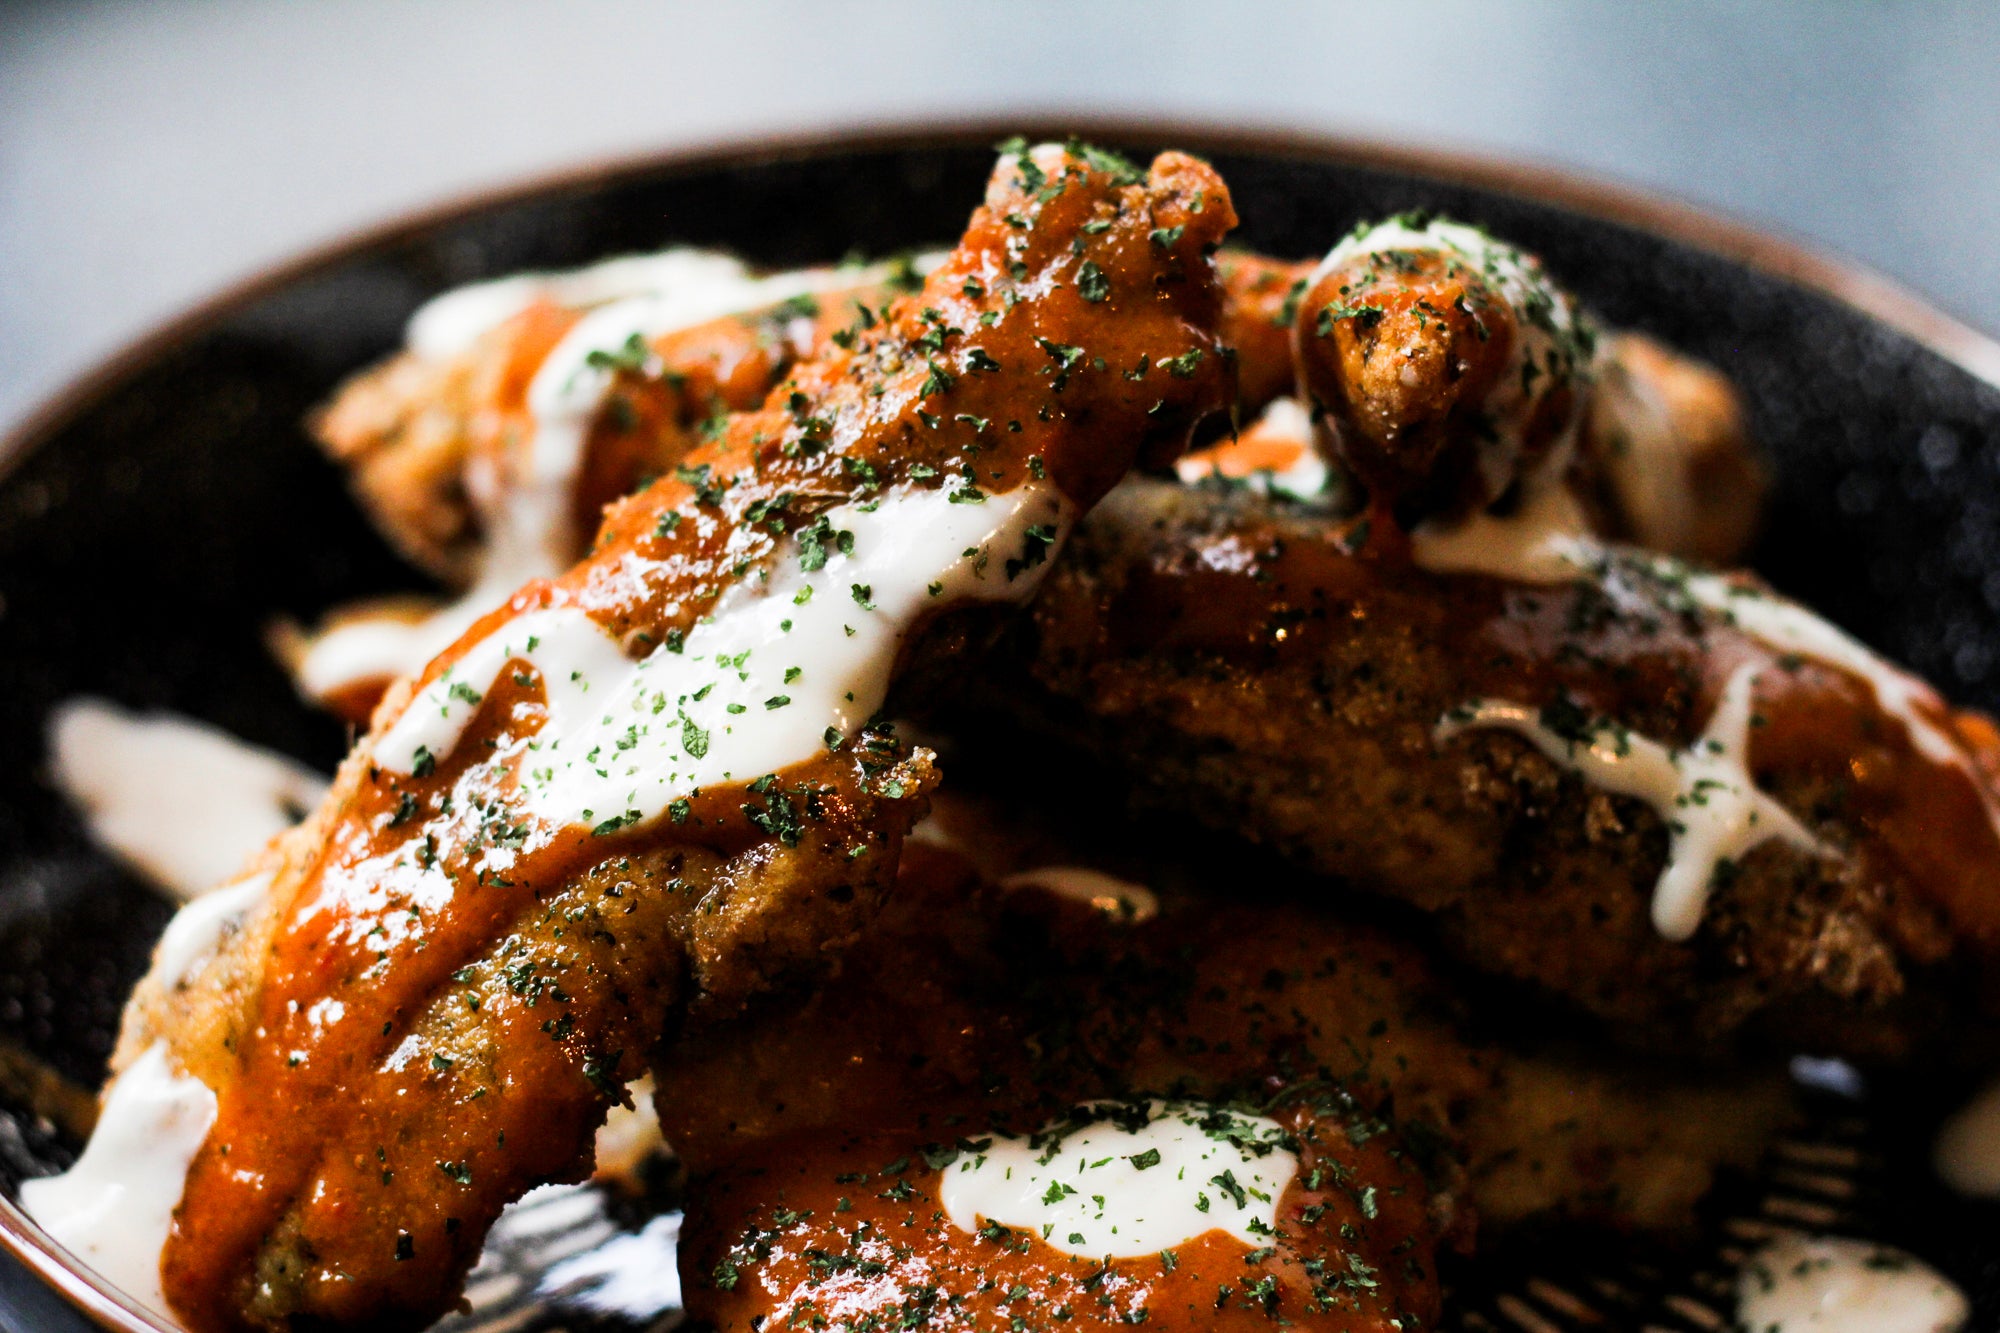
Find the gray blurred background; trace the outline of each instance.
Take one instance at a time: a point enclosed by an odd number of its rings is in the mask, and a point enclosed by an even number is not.
[[[2000,4],[1862,0],[1408,0],[1248,4],[1166,0],[841,3],[837,0],[103,0],[82,4],[0,0],[0,430],[117,346],[215,289],[303,248],[424,203],[601,156],[842,125],[1014,111],[1173,115],[1360,134],[1577,166],[1696,202],[1869,262],[1986,331],[2000,330]]]

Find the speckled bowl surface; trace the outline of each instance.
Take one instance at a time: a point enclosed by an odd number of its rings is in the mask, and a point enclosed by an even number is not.
[[[308,617],[357,595],[423,585],[374,535],[304,434],[302,419],[345,375],[397,346],[404,320],[429,295],[467,280],[686,242],[729,248],[760,264],[791,265],[946,241],[960,229],[1003,134],[1071,126],[1005,126],[842,137],[616,164],[452,207],[363,236],[227,295],[124,354],[34,419],[0,453],[0,751],[16,760],[0,771],[0,1248],[0,1324],[40,1330],[153,1327],[47,1243],[9,1202],[20,1179],[61,1168],[79,1146],[30,1104],[49,1071],[84,1089],[100,1080],[122,1001],[170,914],[168,903],[97,852],[42,775],[43,722],[56,701],[79,692],[184,712],[329,769],[347,744],[343,728],[299,704],[261,640],[274,614]],[[1738,383],[1780,477],[1755,565],[1775,582],[1974,706],[2000,708],[2000,348],[1866,274],[1687,210],[1556,173],[1351,143],[1159,126],[1083,127],[1135,152],[1169,144],[1211,154],[1236,193],[1243,243],[1286,256],[1316,253],[1356,220],[1419,205],[1478,221],[1535,251],[1608,322],[1651,332],[1720,366]],[[1533,1253],[1489,1255],[1453,1274],[1466,1327],[1713,1329],[1726,1304],[1727,1257],[1765,1216],[1892,1240],[1941,1266],[1976,1297],[1979,1328],[2000,1327],[2000,1208],[1956,1202],[1931,1183],[1915,1122],[1955,1089],[1814,1098],[1814,1122],[1756,1178],[1730,1182],[1713,1203],[1710,1233],[1693,1250],[1657,1253],[1606,1237],[1547,1237]],[[673,1320],[671,1177],[649,1200],[608,1199],[589,1189],[542,1196],[504,1228],[475,1281],[472,1326],[651,1329]]]

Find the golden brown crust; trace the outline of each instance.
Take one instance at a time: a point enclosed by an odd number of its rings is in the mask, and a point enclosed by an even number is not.
[[[192,1166],[161,1265],[168,1300],[198,1330],[281,1328],[298,1322],[417,1328],[448,1306],[499,1208],[534,1184],[587,1171],[591,1132],[675,1015],[692,1003],[734,1004],[790,968],[814,963],[878,902],[935,777],[927,756],[871,729],[771,777],[706,788],[651,824],[554,825],[535,813],[511,757],[547,716],[538,667],[531,661],[493,681],[456,748],[406,775],[373,764],[367,741],[345,765],[325,808],[269,855],[275,875],[266,907],[169,1003],[152,986],[134,1004],[133,1024],[165,1035],[184,1067],[214,1076],[219,1118]],[[1043,475],[1085,509],[1125,472],[1142,446],[1173,447],[1232,389],[1212,336],[1219,304],[1210,254],[1234,220],[1225,187],[1203,163],[1168,153],[1147,173],[1090,149],[1008,157],[959,247],[924,287],[842,348],[798,367],[761,410],[735,415],[687,456],[689,468],[614,506],[592,556],[560,579],[530,583],[430,666],[420,686],[513,616],[551,607],[574,607],[624,643],[667,644],[775,553],[788,524],[885,486],[973,474],[996,494]],[[403,685],[376,710],[377,737],[411,704]],[[484,848],[511,849],[496,873]]]
[[[406,351],[350,379],[309,425],[330,458],[347,468],[357,499],[393,546],[411,561],[453,587],[468,585],[478,573],[492,515],[516,487],[535,429],[525,401],[534,373],[583,312],[539,299],[459,352],[439,357]],[[807,302],[726,316],[649,339],[652,360],[644,366],[622,365],[588,436],[574,496],[572,554],[580,557],[604,506],[670,471],[702,440],[702,429],[721,414],[754,408],[789,369],[855,321],[857,305],[882,310],[905,288],[860,281]]]
[[[1650,561],[1614,556],[1570,585],[1542,588],[1415,570],[1380,527],[1333,528],[1323,516],[1255,497],[1134,482],[1083,526],[1070,560],[1043,591],[1016,675],[989,669],[976,683],[988,707],[1039,722],[1132,779],[1138,797],[1267,844],[1338,880],[1404,899],[1433,915],[1473,966],[1536,984],[1608,1020],[1621,1040],[1712,1047],[1752,1034],[1865,1056],[1903,1055],[1939,1036],[1944,1015],[1977,1001],[1976,975],[2000,938],[2000,852],[1986,800],[1964,769],[1926,759],[1863,682],[1835,668],[1778,653],[1688,600]],[[1762,785],[1836,851],[1820,857],[1767,841],[1718,885],[1699,933],[1684,945],[1661,939],[1650,916],[1666,849],[1665,827],[1648,806],[1593,790],[1512,735],[1481,731],[1443,742],[1438,723],[1471,698],[1502,698],[1609,719],[1672,746],[1690,743],[1736,667],[1760,665],[1750,767]]]
[[[1329,420],[1339,457],[1375,500],[1388,507],[1425,491],[1450,506],[1461,492],[1484,483],[1475,474],[1474,451],[1482,434],[1492,429],[1484,421],[1486,406],[1521,336],[1517,311],[1467,262],[1439,250],[1362,256],[1325,272],[1300,301],[1292,342],[1302,394]],[[1539,441],[1546,447],[1552,421],[1538,428]],[[1496,497],[1473,495],[1475,503]]]
[[[350,380],[308,425],[329,456],[346,467],[357,498],[398,552],[451,584],[469,582],[477,569],[484,536],[473,495],[475,467],[499,474],[522,443],[526,393],[534,372],[579,316],[575,313],[542,301],[485,335],[466,353],[439,361],[404,352]]]
[[[1228,865],[1181,862],[1161,918],[1137,923],[1030,888],[997,889],[985,874],[1015,875],[1039,864],[1099,864],[1130,874],[1174,858],[1092,834],[1092,856],[1038,840],[1028,829],[1061,817],[940,798],[938,813],[976,839],[962,852],[913,843],[892,904],[847,956],[838,976],[806,997],[775,997],[743,1017],[699,1025],[659,1065],[661,1125],[698,1182],[718,1173],[742,1178],[784,1160],[799,1146],[894,1130],[924,1141],[958,1138],[996,1124],[1030,1129],[1079,1101],[1175,1089],[1208,1098],[1330,1079],[1363,1110],[1393,1108],[1397,1131],[1425,1149],[1437,1219],[1470,1209],[1483,1233],[1560,1218],[1667,1235],[1687,1231],[1719,1165],[1749,1166],[1793,1112],[1783,1072],[1698,1072],[1549,1044],[1532,1021],[1518,1031],[1477,1022],[1481,1004],[1420,946],[1381,927],[1296,901],[1314,892],[1307,882],[1266,885],[1257,902],[1221,903]],[[715,1206],[697,1186],[692,1214]],[[738,1179],[736,1201],[758,1201]]]

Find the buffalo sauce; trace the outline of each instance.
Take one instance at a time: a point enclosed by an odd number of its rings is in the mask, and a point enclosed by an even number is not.
[[[1206,166],[1172,154],[1156,163],[1152,178],[1105,156],[1024,151],[1002,172],[963,243],[917,297],[855,329],[848,349],[800,368],[761,411],[732,416],[672,477],[613,507],[591,558],[558,579],[530,582],[378,711],[378,730],[353,758],[277,889],[252,1011],[161,1260],[169,1300],[196,1327],[249,1327],[302,1318],[421,1325],[448,1300],[499,1208],[530,1186],[580,1173],[592,1129],[627,1079],[637,1075],[696,965],[704,987],[724,987],[736,966],[754,988],[762,944],[799,922],[739,915],[721,868],[740,853],[768,844],[801,848],[822,870],[768,887],[793,918],[804,918],[799,944],[884,888],[931,777],[893,738],[869,730],[804,736],[794,761],[763,775],[723,773],[723,782],[687,792],[656,819],[574,823],[536,813],[537,747],[549,736],[551,683],[532,659],[532,645],[484,680],[449,679],[451,671],[511,623],[565,612],[569,629],[617,644],[623,665],[671,652],[740,583],[761,577],[775,559],[815,554],[803,531],[842,501],[870,505],[882,492],[980,506],[1033,486],[1093,503],[1146,445],[1174,446],[1199,418],[1222,405],[1229,370],[1210,333],[1219,299],[1208,255],[1234,220],[1225,188]],[[471,710],[447,751],[378,751],[413,708],[457,699]],[[1038,547],[994,553],[995,584],[1043,564],[1063,532],[1041,534]],[[754,900],[770,858],[735,868]],[[869,587],[852,588],[856,616],[870,610]]]
[[[1298,1169],[1277,1199],[1272,1233],[1253,1244],[1219,1229],[1195,1231],[1154,1252],[1117,1258],[1068,1253],[1032,1228],[984,1219],[971,1231],[953,1223],[940,1197],[947,1172],[964,1169],[993,1140],[977,1133],[943,1146],[892,1133],[770,1141],[758,1146],[705,1184],[683,1241],[684,1288],[690,1314],[726,1330],[789,1328],[1094,1329],[1252,1330],[1283,1326],[1374,1333],[1431,1326],[1440,1308],[1426,1191],[1393,1139],[1339,1113],[1328,1100],[1305,1095],[1272,1115],[1286,1127]],[[1189,1180],[1188,1193],[1218,1185]]]

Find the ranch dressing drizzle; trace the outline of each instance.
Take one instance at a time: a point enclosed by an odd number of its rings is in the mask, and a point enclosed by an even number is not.
[[[924,614],[966,602],[1024,599],[1034,590],[1070,526],[1074,507],[1048,483],[1029,483],[979,504],[954,504],[945,490],[907,490],[826,511],[832,532],[852,534],[831,544],[823,567],[808,571],[789,542],[761,578],[743,580],[675,646],[661,645],[634,661],[596,621],[573,607],[519,615],[480,642],[417,693],[400,717],[374,741],[375,762],[399,774],[450,755],[501,670],[537,672],[547,697],[547,719],[523,754],[521,787],[529,810],[551,825],[620,826],[651,820],[702,785],[751,780],[807,759],[826,738],[853,735],[882,707],[892,666],[907,634]]]
[[[1944,1123],[1934,1146],[1934,1164],[1941,1179],[1954,1190],[1972,1196],[2000,1198],[2000,1080],[1995,1081]]]
[[[1502,518],[1481,512],[1451,527],[1422,527],[1412,534],[1413,556],[1419,567],[1441,574],[1475,574],[1523,583],[1554,585],[1600,574],[1627,560],[1689,601],[1779,653],[1809,658],[1844,671],[1868,684],[1881,710],[1903,723],[1914,749],[1931,763],[1960,770],[1978,795],[1996,835],[2000,838],[2000,804],[1945,721],[1947,707],[1927,683],[1887,661],[1836,626],[1798,604],[1719,574],[1698,572],[1681,562],[1644,552],[1608,548],[1587,535],[1581,510],[1559,485],[1530,498],[1514,515]]]
[[[1571,582],[1588,563],[1592,549],[1587,538],[1588,523],[1580,505],[1566,484],[1541,487],[1525,498],[1516,513],[1500,518],[1482,509],[1452,524],[1433,519],[1420,525],[1410,534],[1412,557],[1420,568],[1442,574],[1480,574],[1538,585]]]
[[[1718,868],[1774,837],[1807,852],[1826,856],[1830,851],[1757,785],[1746,767],[1755,666],[1744,666],[1731,675],[1702,734],[1686,749],[1677,750],[1607,722],[1595,722],[1586,740],[1551,729],[1539,711],[1523,704],[1479,699],[1452,711],[1438,725],[1436,736],[1443,741],[1472,728],[1501,728],[1526,738],[1547,757],[1603,789],[1644,801],[1658,813],[1669,830],[1669,853],[1653,894],[1652,920],[1661,937],[1677,942],[1689,938],[1698,927]]]
[[[198,896],[176,913],[156,946],[149,975],[169,990],[192,978],[201,965],[218,952],[223,943],[264,900],[270,886],[269,874],[257,874]]]
[[[161,1287],[159,1261],[192,1159],[218,1114],[215,1093],[179,1068],[164,1042],[152,1045],[116,1077],[104,1094],[97,1122],[81,1158],[62,1175],[22,1183],[21,1207],[58,1242],[131,1297],[172,1321]],[[150,977],[168,991],[188,981],[266,897],[271,877],[261,873],[198,895],[175,915],[155,948]]]
[[[1516,332],[1507,361],[1484,406],[1491,430],[1478,445],[1477,463],[1489,496],[1505,495],[1515,481],[1525,428],[1549,392],[1589,371],[1590,332],[1567,295],[1550,281],[1537,258],[1473,226],[1437,219],[1419,220],[1406,214],[1359,227],[1337,242],[1308,280],[1308,291],[1333,271],[1373,256],[1434,252],[1456,259],[1474,272],[1514,311]],[[1534,491],[1562,476],[1574,449],[1580,414],[1573,413],[1533,476],[1520,479],[1525,490]],[[1359,285],[1343,295],[1351,303],[1365,303],[1369,289]]]
[[[1283,1146],[1289,1135],[1273,1120],[1196,1103],[1157,1101],[1135,1105],[1100,1103],[1083,1108],[1083,1127],[1063,1121],[1025,1139],[997,1133],[990,1146],[945,1168],[938,1193],[948,1218],[958,1230],[974,1234],[984,1221],[1027,1230],[1063,1253],[1103,1259],[1153,1254],[1219,1229],[1253,1249],[1272,1243],[1279,1200],[1298,1172],[1297,1155]]]
[[[674,292],[724,289],[754,280],[740,260],[726,254],[689,247],[675,247],[661,252],[614,257],[576,270],[521,273],[459,287],[435,296],[418,309],[405,327],[407,349],[430,360],[464,355],[485,335],[533,305],[544,302],[579,310],[630,299],[663,296]]]
[[[92,837],[180,901],[187,901],[235,874],[252,855],[318,805],[326,793],[326,780],[288,758],[257,748],[195,720],[164,713],[134,714],[102,700],[82,698],[66,701],[53,714],[47,734],[55,784],[85,819]]]
[[[1737,1281],[1736,1326],[1757,1333],[1956,1333],[1970,1317],[1967,1297],[1947,1278],[1911,1255],[1851,1238],[1787,1235],[1771,1242],[1744,1262]]]
[[[217,1115],[217,1098],[203,1083],[173,1068],[165,1043],[156,1043],[130,1065],[108,1090],[96,1129],[78,1162],[64,1175],[24,1182],[20,1190],[21,1207],[57,1242],[139,1303],[175,1323],[162,1291],[160,1257],[190,1164]]]
[[[589,311],[552,350],[536,372],[526,397],[533,430],[516,476],[504,481],[474,464],[466,481],[487,536],[479,575],[460,598],[421,621],[374,617],[338,626],[314,641],[298,667],[299,684],[308,695],[324,699],[364,683],[413,675],[524,583],[562,572],[576,559],[579,537],[572,530],[572,500],[589,433],[616,375],[601,354],[618,354],[634,337],[644,340],[817,293],[887,280],[891,266],[808,269],[756,278],[736,259],[705,251],[680,249],[621,260],[576,274],[505,279],[444,295],[415,315],[406,336],[413,350],[449,351],[470,331],[469,341],[541,296],[581,305],[613,294],[620,298]],[[937,261],[928,255],[916,264],[920,273]]]

